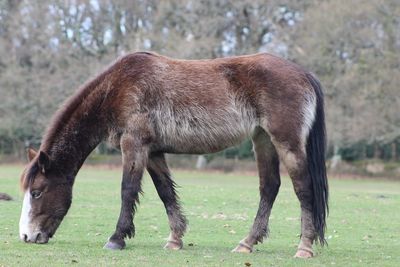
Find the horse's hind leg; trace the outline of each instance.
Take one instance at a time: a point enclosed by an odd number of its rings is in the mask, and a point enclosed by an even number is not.
[[[234,252],[252,252],[253,245],[263,241],[263,238],[267,236],[268,232],[268,222],[272,207],[279,190],[280,185],[279,162],[279,158],[274,146],[271,141],[269,135],[261,128],[257,128],[252,139],[259,172],[260,184],[260,197],[259,208],[251,230],[247,237],[243,239],[233,251]]]
[[[300,144],[298,146],[285,144],[274,141],[276,147],[281,159],[286,167],[293,184],[295,192],[300,202],[301,210],[301,239],[295,257],[305,258],[309,258],[313,256],[313,252],[312,248],[313,242],[316,238],[316,234],[313,222],[313,196],[312,181],[307,168],[307,159],[304,147]]]
[[[183,245],[182,238],[185,232],[187,222],[185,217],[181,211],[180,206],[177,195],[175,189],[175,184],[171,177],[168,167],[165,160],[164,154],[160,153],[150,155],[148,162],[147,169],[152,179],[157,191],[160,198],[163,202],[168,216],[170,228],[171,232],[167,243],[164,248],[176,250],[181,249]]]

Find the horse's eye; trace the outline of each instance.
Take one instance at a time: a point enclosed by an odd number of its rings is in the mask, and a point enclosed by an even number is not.
[[[35,190],[31,192],[31,196],[36,199],[40,198],[42,194],[42,192],[38,190]]]

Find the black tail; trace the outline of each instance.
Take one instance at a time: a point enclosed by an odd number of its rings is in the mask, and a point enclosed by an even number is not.
[[[311,177],[313,189],[313,222],[320,244],[323,245],[327,243],[324,236],[326,225],[326,217],[329,209],[328,206],[328,185],[325,162],[326,138],[325,122],[323,93],[320,82],[311,74],[307,74],[307,77],[311,84],[316,94],[316,111],[315,120],[309,134],[306,150],[307,152],[307,161],[309,174]]]

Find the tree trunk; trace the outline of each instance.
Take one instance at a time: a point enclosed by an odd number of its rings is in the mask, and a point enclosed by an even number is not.
[[[392,161],[397,161],[398,157],[397,152],[397,143],[395,140],[391,145],[391,157]]]
[[[378,144],[379,143],[375,143],[374,148],[374,159],[381,159],[382,155],[382,150]]]

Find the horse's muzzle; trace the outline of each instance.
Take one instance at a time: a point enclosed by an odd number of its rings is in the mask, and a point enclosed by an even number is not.
[[[48,243],[48,241],[50,237],[48,234],[41,232],[36,232],[29,236],[26,234],[22,234],[20,239],[27,243],[34,243],[43,244]]]

